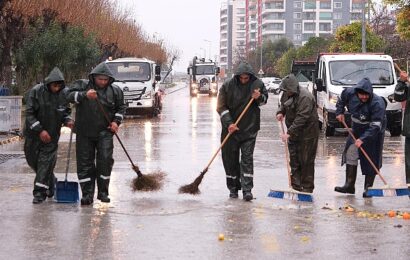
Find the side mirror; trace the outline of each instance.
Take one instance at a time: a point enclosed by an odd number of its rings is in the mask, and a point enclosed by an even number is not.
[[[220,73],[220,67],[216,67],[216,75],[219,75]]]
[[[323,82],[323,80],[319,78],[315,80],[316,88],[316,90],[320,92],[323,91],[324,91]]]
[[[161,71],[161,66],[160,65],[156,65],[155,68],[155,73],[156,77],[158,75],[160,75]]]
[[[161,76],[160,75],[156,75],[155,77],[155,81],[160,81],[161,80]]]

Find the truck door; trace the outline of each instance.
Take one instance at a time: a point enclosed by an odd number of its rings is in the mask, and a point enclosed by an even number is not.
[[[325,63],[324,61],[320,61],[319,71],[318,75],[320,80],[321,78],[323,86],[323,90],[317,93],[317,97],[318,113],[320,121],[321,121],[323,122],[323,118],[322,118],[325,100],[326,96],[327,96],[326,79],[326,70]]]

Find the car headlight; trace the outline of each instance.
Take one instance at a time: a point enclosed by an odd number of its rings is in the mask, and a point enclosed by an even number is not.
[[[329,102],[333,104],[336,104],[338,100],[339,96],[340,95],[330,92],[329,93]]]
[[[217,87],[217,83],[212,83],[212,88],[216,89]]]
[[[143,94],[141,98],[144,99],[151,99],[151,92],[150,92]]]
[[[191,87],[194,89],[198,88],[198,85],[196,83],[192,83]]]
[[[388,96],[388,100],[392,103],[396,103],[396,102],[394,98],[394,94],[392,94]]]

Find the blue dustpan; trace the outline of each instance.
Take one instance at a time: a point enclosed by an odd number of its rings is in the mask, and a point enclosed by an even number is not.
[[[68,181],[67,179],[69,167],[70,159],[71,148],[73,132],[71,130],[70,137],[70,138],[68,150],[68,155],[66,168],[65,179],[64,181],[58,181],[56,182],[55,193],[55,198],[56,202],[61,203],[75,203],[79,202],[79,186],[78,182]]]

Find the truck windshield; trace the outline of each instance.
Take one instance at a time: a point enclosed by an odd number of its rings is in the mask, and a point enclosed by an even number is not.
[[[337,85],[355,85],[361,80],[366,77],[369,78],[373,85],[390,85],[394,84],[394,76],[391,63],[389,61],[369,60],[352,60],[348,61],[333,61],[329,62],[330,70],[330,77],[332,84]]]
[[[196,75],[210,75],[215,74],[214,69],[214,65],[199,65],[201,66],[196,66]]]
[[[151,73],[150,64],[146,62],[108,62],[107,64],[113,73],[116,81],[149,81],[151,78]]]

